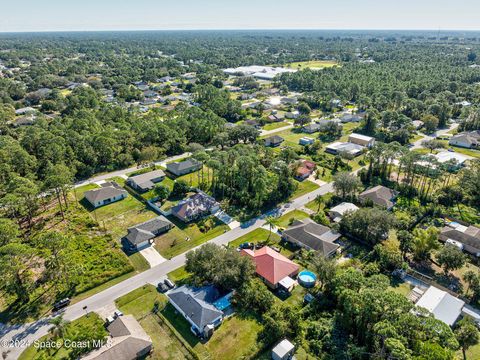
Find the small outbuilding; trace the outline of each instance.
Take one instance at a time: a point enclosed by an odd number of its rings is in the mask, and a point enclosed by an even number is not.
[[[272,349],[272,353],[271,355],[273,360],[285,360],[292,359],[295,351],[295,347],[289,340],[285,339],[284,339],[279,343]]]

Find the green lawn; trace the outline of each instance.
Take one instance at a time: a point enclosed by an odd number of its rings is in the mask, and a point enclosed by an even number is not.
[[[141,288],[137,289],[115,301],[118,308],[124,313],[133,315],[151,338],[153,343],[153,352],[149,358],[156,359],[187,359],[191,358],[190,351],[181,342],[164,322],[155,314],[151,312],[157,302],[161,310],[166,305],[167,301],[166,296],[159,293],[153,285],[146,285]]]
[[[290,244],[284,241],[282,241],[280,236],[272,232],[269,239],[269,231],[262,228],[258,228],[233,241],[228,244],[229,247],[237,248],[241,244],[246,242],[250,242],[255,244],[262,243],[268,243],[272,246],[278,247],[280,249],[280,253],[286,257],[290,257],[296,249]]]
[[[173,257],[189,250],[211,239],[220,235],[229,230],[229,227],[221,222],[213,216],[195,223],[185,224],[172,216],[168,219],[173,222],[176,226],[168,232],[155,239],[155,246],[162,256],[169,259]],[[209,224],[210,228],[207,232],[201,232],[199,225],[203,222]]]
[[[141,253],[137,252],[133,253],[134,254],[129,255],[129,259],[136,272],[142,272],[151,268],[148,262]]]
[[[285,121],[281,121],[283,122],[279,122],[267,123],[267,124],[263,126],[263,130],[269,131],[288,126],[291,124]]]
[[[311,201],[305,205],[305,207],[315,212],[319,211],[318,210],[318,204],[315,203],[315,200],[313,200]],[[333,196],[333,194],[332,193],[328,193],[322,196],[324,203],[327,203]]]
[[[311,60],[309,61],[293,62],[286,65],[284,67],[288,68],[297,69],[304,69],[308,68],[313,69],[319,69],[332,67],[336,66],[340,66],[337,61],[327,60]]]
[[[293,199],[297,198],[313,191],[321,187],[317,184],[308,180],[301,181],[294,180],[295,184],[297,185],[297,189],[294,192],[290,198]]]
[[[185,270],[185,266],[183,266],[167,274],[168,278],[170,279],[178,285],[180,283],[186,282],[189,278],[190,277],[190,273],[189,273]]]
[[[32,345],[30,346],[20,355],[19,359],[23,360],[38,359],[60,359],[77,358],[79,357],[72,354],[74,347],[63,347],[63,340],[68,339],[72,341],[88,340],[82,335],[92,336],[92,339],[102,339],[108,335],[108,334],[104,327],[104,321],[95,313],[89,313],[89,314],[71,322],[65,327],[65,334],[63,339],[58,338],[53,338],[50,334],[41,338],[40,341],[44,341],[51,340],[59,343],[59,348],[41,349]]]
[[[276,133],[275,135],[281,136],[284,140],[284,141],[281,146],[281,147],[274,149],[279,149],[282,147],[288,146],[296,150],[300,150],[304,147],[300,145],[299,146],[299,141],[302,137],[309,136],[308,134],[301,132],[299,129],[292,128],[285,130]],[[259,139],[263,139],[270,136],[271,135],[267,135],[262,137]]]
[[[403,295],[406,297],[410,293],[413,288],[414,287],[410,284],[406,282],[400,280],[392,279],[390,284],[389,289],[396,293]]]
[[[292,219],[299,220],[301,220],[309,217],[310,216],[306,213],[300,210],[294,210],[286,214],[276,219],[275,218],[275,223],[278,227],[285,228],[289,226]]]
[[[478,343],[478,344],[470,348],[466,351],[466,359],[469,360],[475,360],[480,359],[480,343]],[[457,353],[458,360],[459,359],[463,359],[463,355],[461,350],[460,349]]]
[[[151,219],[157,216],[154,212],[147,208],[145,204],[138,199],[130,192],[125,199],[94,209],[93,209],[83,196],[83,192],[99,186],[93,185],[86,185],[86,186],[76,189],[76,194],[77,198],[83,206],[90,214],[93,219],[98,222],[100,226],[106,230],[112,235],[114,239],[119,239],[126,234],[127,228]],[[121,185],[124,185],[124,179],[120,178],[112,178]]]

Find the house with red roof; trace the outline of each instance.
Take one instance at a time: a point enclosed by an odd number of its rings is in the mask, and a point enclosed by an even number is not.
[[[301,164],[296,170],[295,174],[295,178],[300,181],[302,181],[309,177],[314,171],[316,166],[317,165],[313,162],[308,160],[303,160]]]
[[[299,270],[299,266],[289,259],[267,246],[266,246],[258,250],[243,249],[241,254],[245,256],[249,256],[255,263],[257,275],[272,289],[276,289],[280,285],[289,290],[293,287],[293,281],[291,277],[296,276]]]

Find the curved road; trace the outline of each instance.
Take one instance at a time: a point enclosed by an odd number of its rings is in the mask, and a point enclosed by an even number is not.
[[[62,313],[65,320],[74,320],[82,316],[88,311],[99,311],[107,305],[112,304],[114,300],[146,284],[156,285],[161,280],[170,272],[184,265],[186,259],[184,253],[123,281],[90,297],[68,307],[55,315]],[[6,355],[5,359],[17,359],[26,347],[48,333],[50,316],[31,323],[18,325],[1,325],[0,330],[0,349]],[[332,183],[327,183],[317,189],[265,214],[219,236],[208,241],[219,245],[224,245],[266,224],[264,219],[267,215],[280,216],[296,209],[300,209],[318,195],[322,195],[333,191]],[[90,181],[103,180],[98,177]],[[108,174],[108,179],[113,174]],[[126,172],[130,172],[127,168]]]

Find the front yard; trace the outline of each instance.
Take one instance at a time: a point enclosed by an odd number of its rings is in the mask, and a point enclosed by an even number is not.
[[[186,224],[170,215],[169,220],[175,224],[175,227],[168,232],[160,236],[155,239],[155,247],[162,256],[169,259],[173,257],[189,250],[211,239],[220,235],[229,230],[228,226],[221,222],[216,218],[212,216],[194,223]],[[204,230],[200,231],[202,227]]]
[[[296,190],[294,192],[291,197],[291,199],[294,199],[304,195],[313,191],[321,187],[317,184],[311,181],[307,180],[302,181],[302,182],[295,180],[294,181],[297,186]]]

